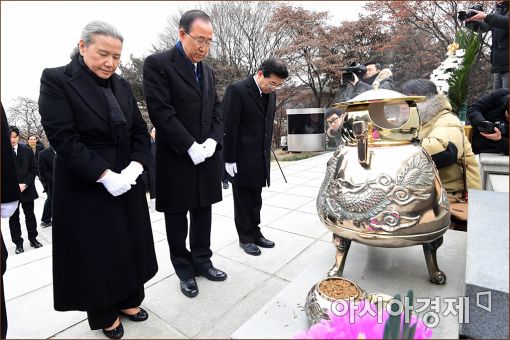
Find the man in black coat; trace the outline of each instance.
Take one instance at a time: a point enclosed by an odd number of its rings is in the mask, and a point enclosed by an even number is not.
[[[472,146],[474,154],[485,153],[498,153],[509,154],[509,119],[508,113],[509,93],[508,88],[502,88],[481,97],[469,106],[467,114],[473,128]],[[493,131],[487,131],[488,127],[494,127]]]
[[[0,103],[2,116],[1,121],[1,183],[1,218],[9,218],[17,209],[20,197],[20,188],[18,184],[18,176],[16,170],[16,162],[14,152],[13,154],[9,136],[9,130],[6,115],[3,107]],[[6,262],[8,255],[7,250],[2,236],[0,232],[1,242],[1,273],[2,277],[1,288],[1,339],[5,339],[7,332],[7,318],[5,304],[3,277],[6,270]]]
[[[486,32],[490,30],[492,35],[491,54],[491,71],[493,74],[493,91],[502,88],[508,88],[509,76],[509,66],[508,62],[509,58],[509,21],[508,16],[509,4],[509,0],[497,0],[495,8],[493,13],[487,13],[480,11],[473,11],[477,14],[466,20],[466,27],[470,28],[477,31]]]
[[[175,47],[167,51],[154,54],[146,58],[143,69],[143,84],[149,116],[157,130],[156,147],[156,209],[165,213],[167,235],[172,263],[180,280],[181,291],[188,297],[195,297],[199,291],[194,277],[201,274],[210,280],[219,281],[225,280],[227,276],[224,272],[213,267],[211,260],[212,252],[210,248],[211,216],[211,205],[222,199],[220,183],[221,175],[221,163],[222,121],[220,105],[217,95],[213,70],[203,60],[206,56],[212,43],[213,29],[208,14],[198,10],[190,10],[181,17],[179,27],[179,40]],[[186,215],[190,213],[190,251],[186,247],[186,239],[188,231],[188,223]]]
[[[52,224],[52,204],[53,182],[53,163],[55,155],[54,149],[50,146],[39,153],[38,161],[39,175],[41,182],[46,183],[44,184],[47,197],[44,206],[43,213],[41,219],[41,227],[50,227]]]
[[[19,137],[19,129],[11,125],[10,132],[11,145],[16,155],[16,162],[19,186],[21,193],[20,205],[22,206],[25,217],[26,225],[30,246],[36,248],[42,247],[42,245],[36,238],[38,234],[36,218],[34,212],[34,202],[38,197],[35,185],[35,178],[37,170],[35,163],[35,159],[34,155],[30,149],[18,143]],[[9,224],[12,240],[16,245],[15,253],[18,254],[24,252],[19,213],[19,206],[9,220]]]
[[[271,58],[262,63],[256,74],[245,79],[234,83],[227,88],[223,99],[224,131],[224,153],[225,169],[233,179],[233,190],[235,221],[241,248],[249,255],[261,255],[259,247],[272,248],[275,244],[263,236],[259,227],[262,202],[261,192],[263,187],[270,184],[270,160],[272,131],[276,102],[276,95],[274,91],[280,87],[288,76],[288,72],[285,64],[281,59]]]

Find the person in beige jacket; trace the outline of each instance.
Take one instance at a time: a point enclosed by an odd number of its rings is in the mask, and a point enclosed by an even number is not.
[[[461,198],[464,190],[463,168],[464,154],[466,166],[466,181],[467,189],[481,189],[481,181],[478,164],[476,160],[469,141],[465,136],[462,124],[458,117],[452,113],[452,108],[447,96],[439,94],[434,83],[426,79],[415,79],[405,83],[402,88],[402,93],[409,95],[427,96],[427,100],[423,103],[417,103],[421,122],[421,126],[419,136],[422,146],[432,158],[438,170],[441,181],[451,202]]]

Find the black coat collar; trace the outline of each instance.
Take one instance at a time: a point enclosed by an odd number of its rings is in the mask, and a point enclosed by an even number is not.
[[[65,68],[63,71],[71,77],[68,82],[99,117],[109,125],[109,121],[108,106],[105,98],[99,87],[94,80],[80,64],[75,57]],[[117,74],[113,74],[111,77],[112,90],[129,123],[131,120],[130,100],[131,98],[130,91],[127,85],[123,83],[121,79]]]

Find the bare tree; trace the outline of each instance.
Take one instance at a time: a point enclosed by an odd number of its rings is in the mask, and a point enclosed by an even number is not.
[[[45,133],[40,120],[40,115],[38,109],[38,103],[34,100],[30,98],[20,96],[15,99],[15,104],[7,109],[7,114],[11,125],[16,125],[20,130],[20,137],[27,140],[29,136],[34,135],[38,136],[41,140],[45,138]]]

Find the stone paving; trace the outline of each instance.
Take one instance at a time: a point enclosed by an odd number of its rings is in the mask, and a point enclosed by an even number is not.
[[[273,163],[271,174],[271,187],[263,189],[263,205],[261,213],[261,224],[264,235],[277,243],[274,249],[262,249],[262,256],[255,257],[245,254],[239,246],[234,223],[233,201],[231,189],[223,190],[223,201],[213,205],[211,247],[214,253],[212,260],[215,266],[227,272],[229,278],[223,282],[211,282],[202,277],[197,278],[200,294],[195,298],[189,299],[180,292],[178,280],[170,261],[163,214],[152,210],[151,217],[159,269],[158,273],[146,284],[145,299],[142,305],[151,315],[146,322],[135,324],[123,317],[126,338],[229,338],[233,333],[306,268],[313,258],[331,246],[330,233],[324,228],[316,215],[315,200],[324,176],[327,162],[332,153],[322,155],[298,161],[280,163],[287,179],[286,184],[277,165]],[[15,255],[9,232],[8,219],[2,219],[2,234],[8,249],[7,271],[4,277],[6,302],[9,326],[7,338],[105,338],[101,331],[90,331],[85,312],[56,312],[53,308],[51,229],[38,227],[39,240],[44,246],[38,249],[31,248],[26,237],[26,229],[22,223],[25,253]],[[36,183],[40,198],[35,201],[35,211],[39,224],[45,198],[41,184]],[[21,212],[21,222],[25,218]]]

